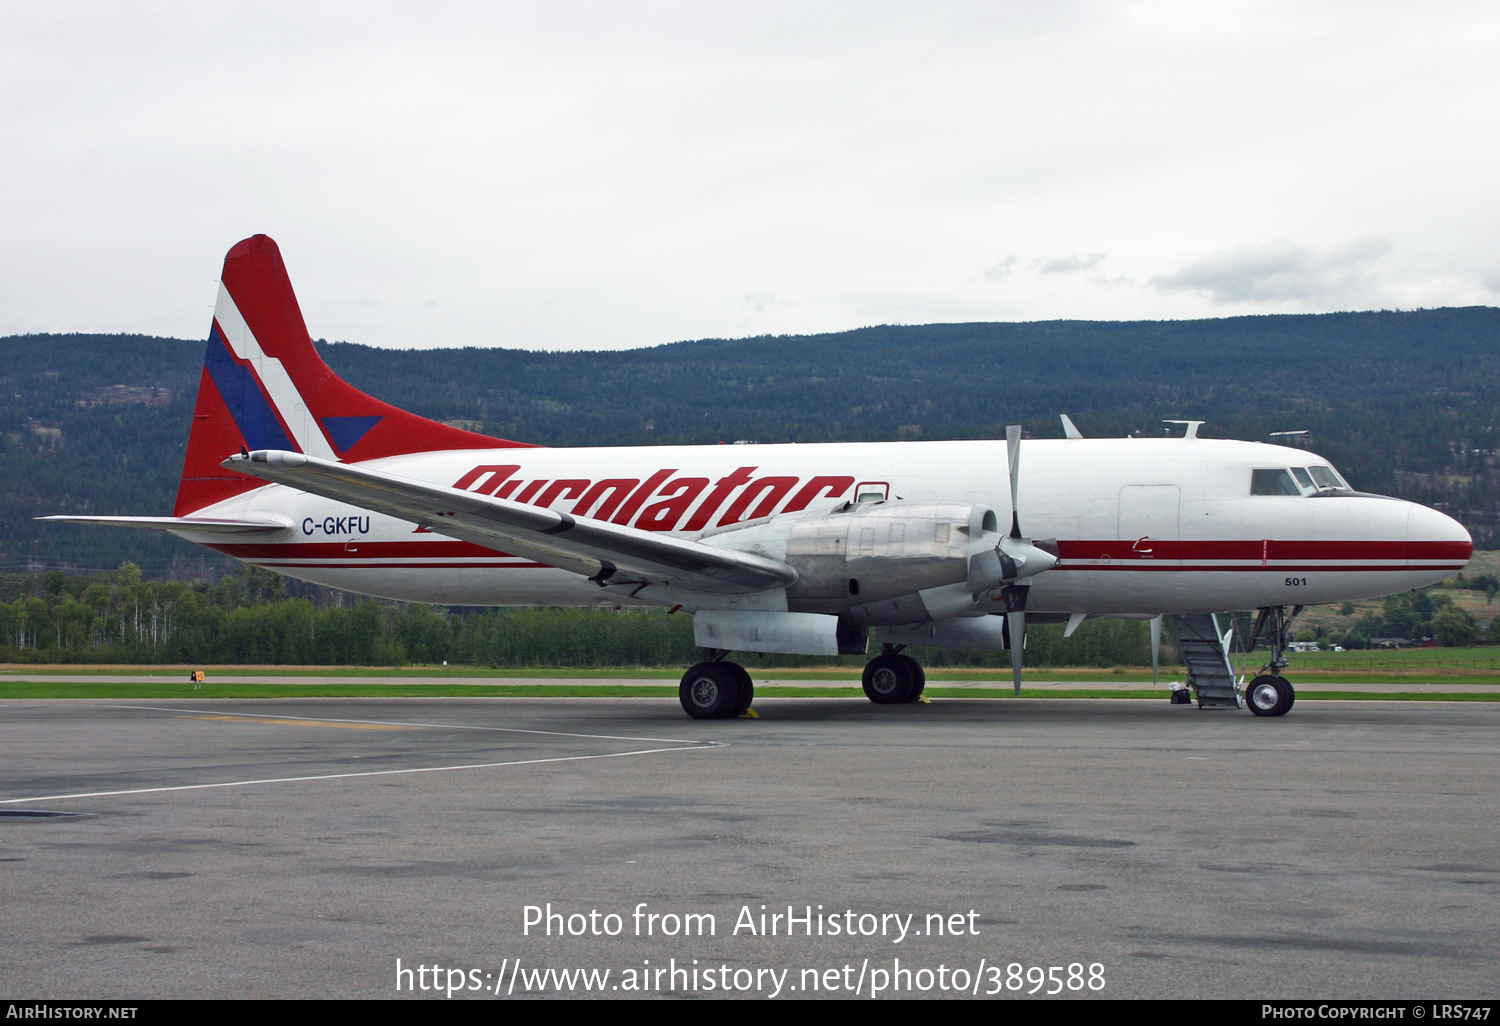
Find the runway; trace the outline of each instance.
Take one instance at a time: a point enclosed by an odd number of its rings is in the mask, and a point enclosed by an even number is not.
[[[0,706],[0,866],[7,928],[0,935],[0,989],[10,998],[359,997],[434,996],[396,968],[441,967],[456,996],[724,994],[686,971],[723,967],[733,995],[869,994],[883,970],[894,988],[905,966],[913,996],[958,996],[936,971],[1017,997],[994,967],[1061,967],[1063,996],[1480,999],[1500,991],[1500,709],[1489,703],[1302,702],[1283,720],[1130,700],[947,700],[888,708],[853,699],[765,698],[757,720],[692,722],[671,699],[13,700]],[[754,918],[792,906],[793,921],[766,937]],[[592,982],[527,974],[576,968],[611,973]],[[669,973],[641,990],[609,990],[657,968]],[[539,933],[549,903],[562,936]],[[713,935],[683,935],[688,916]]]

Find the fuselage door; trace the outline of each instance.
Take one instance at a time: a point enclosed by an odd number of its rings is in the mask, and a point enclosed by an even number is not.
[[[1180,537],[1180,489],[1174,485],[1131,485],[1121,488],[1118,513],[1118,539],[1123,543],[1122,560],[1145,569],[1176,573],[1182,562],[1177,548]]]

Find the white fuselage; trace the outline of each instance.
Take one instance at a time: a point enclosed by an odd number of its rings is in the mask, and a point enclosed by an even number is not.
[[[1464,567],[1473,545],[1462,525],[1435,510],[1400,500],[1341,491],[1251,495],[1252,471],[1328,465],[1305,450],[1245,442],[1198,439],[1025,440],[1020,450],[1019,523],[1026,537],[1058,540],[1061,562],[1032,582],[1029,611],[1144,616],[1361,599],[1434,584]],[[692,537],[722,525],[878,492],[892,500],[949,499],[990,506],[1007,525],[1012,517],[1004,441],[927,442],[465,450],[424,453],[373,461],[368,465],[399,476]],[[402,600],[465,605],[615,605],[629,600],[572,574],[418,528],[414,524],[272,484],[199,511],[203,516],[272,517],[289,525],[280,533],[236,541],[190,532],[177,533],[242,560],[325,586]]]

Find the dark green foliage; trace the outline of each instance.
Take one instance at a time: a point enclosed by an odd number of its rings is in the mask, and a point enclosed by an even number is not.
[[[1432,617],[1432,627],[1434,636],[1440,645],[1447,647],[1466,647],[1473,644],[1478,632],[1478,624],[1468,612],[1456,606],[1449,604],[1439,611]]]
[[[1346,636],[1330,636],[1330,640],[1347,648],[1366,648],[1375,638],[1401,638],[1413,643],[1434,637],[1444,647],[1465,646],[1473,643],[1478,636],[1479,626],[1470,613],[1455,606],[1452,597],[1440,590],[1423,589],[1387,596],[1384,601],[1381,615],[1367,614],[1360,618]]]
[[[482,667],[536,667],[685,666],[698,660],[690,617],[655,609],[529,608],[457,611],[322,593],[325,603],[283,596],[280,576],[248,566],[213,583],[145,582],[138,568],[128,563],[115,573],[84,576],[57,572],[0,576],[0,662],[345,665],[449,664]],[[1143,623],[1103,620],[1087,623],[1070,639],[1061,639],[1061,627],[1031,631],[1028,653],[1029,665],[1093,665],[1138,664],[1147,658]],[[1009,666],[1008,653],[914,650],[927,666]],[[798,666],[839,661],[749,655],[750,666]],[[858,667],[864,659],[850,659],[843,662]]]
[[[156,532],[34,524],[32,517],[55,513],[121,513],[168,514],[181,470],[203,356],[204,343],[125,335],[37,335],[0,339],[0,556],[0,567],[22,569],[33,563],[104,571],[131,559],[154,575],[192,576],[225,564],[218,556]],[[119,384],[140,390],[134,393],[110,388]]]
[[[869,328],[829,335],[687,342],[624,352],[545,353],[489,349],[394,351],[344,343],[319,345],[329,363],[356,386],[398,406],[503,437],[552,445],[999,438],[1007,422],[1021,422],[1038,438],[1060,435],[1056,414],[1069,412],[1089,436],[1161,432],[1163,418],[1205,418],[1205,436],[1266,440],[1271,430],[1310,429],[1313,450],[1333,460],[1356,487],[1443,506],[1466,522],[1481,547],[1495,547],[1500,494],[1494,454],[1500,447],[1500,309],[1468,309],[1250,317],[1195,321],[983,323]],[[44,565],[107,569],[128,558],[154,576],[193,577],[224,562],[200,549],[157,533],[35,525],[30,518],[47,513],[166,513],[174,496],[202,362],[203,343],[134,336],[36,335],[0,338],[0,566]]]

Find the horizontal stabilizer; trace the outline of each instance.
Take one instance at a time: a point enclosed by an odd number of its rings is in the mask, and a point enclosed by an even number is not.
[[[40,521],[127,527],[160,530],[179,530],[228,535],[267,534],[288,529],[291,523],[270,519],[238,519],[193,517],[93,516],[53,515],[35,518]]]
[[[222,467],[421,525],[441,534],[578,573],[600,583],[673,585],[696,591],[718,593],[749,593],[787,587],[797,581],[797,571],[778,560],[594,519],[573,516],[540,507],[400,477],[362,466],[339,463],[289,451],[260,450],[223,461]]]

